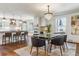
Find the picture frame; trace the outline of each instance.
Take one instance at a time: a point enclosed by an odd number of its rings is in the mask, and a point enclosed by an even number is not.
[[[71,34],[74,35],[79,35],[79,15],[73,15],[75,16],[71,16]]]

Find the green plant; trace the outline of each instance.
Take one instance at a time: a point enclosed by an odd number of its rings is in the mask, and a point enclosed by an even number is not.
[[[47,27],[48,30],[47,31],[49,34],[51,31],[51,25],[50,23]]]

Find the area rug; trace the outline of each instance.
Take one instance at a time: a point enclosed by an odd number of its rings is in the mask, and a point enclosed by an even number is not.
[[[36,48],[34,47],[31,54],[30,53],[30,48],[31,47],[27,46],[19,49],[14,50],[14,52],[15,52],[20,56],[36,56]],[[48,55],[46,55],[44,49],[42,48],[39,49],[39,53],[38,56],[60,56],[61,54],[60,55],[60,51],[59,47],[55,47],[57,48],[52,48],[52,49],[51,53],[48,53]],[[63,51],[63,56],[75,56],[76,49],[76,45],[74,44],[68,44],[68,49],[65,48],[65,51]]]

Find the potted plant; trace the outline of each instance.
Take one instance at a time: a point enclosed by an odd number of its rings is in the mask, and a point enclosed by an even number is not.
[[[48,32],[47,36],[50,36],[51,29],[51,25],[50,23],[47,27],[47,34]]]

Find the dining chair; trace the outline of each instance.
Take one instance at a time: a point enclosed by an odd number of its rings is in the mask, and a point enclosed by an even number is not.
[[[59,36],[54,36],[56,37],[51,38],[51,42],[50,51],[51,52],[52,45],[59,46],[60,48],[61,56],[62,54],[62,50],[64,43],[64,36],[62,35],[57,35]]]
[[[3,35],[2,40],[2,45],[6,44],[5,45],[7,44],[7,40],[8,42],[9,43],[13,42],[12,41],[12,33],[11,32],[7,32]],[[7,39],[7,38],[8,38],[9,39]]]
[[[41,39],[43,38],[35,37],[34,36],[31,38],[32,44],[30,54],[31,54],[33,46],[34,47],[36,47],[37,51],[37,56],[38,54],[39,47],[43,47],[44,45],[45,53],[46,55],[46,45],[45,40]]]

